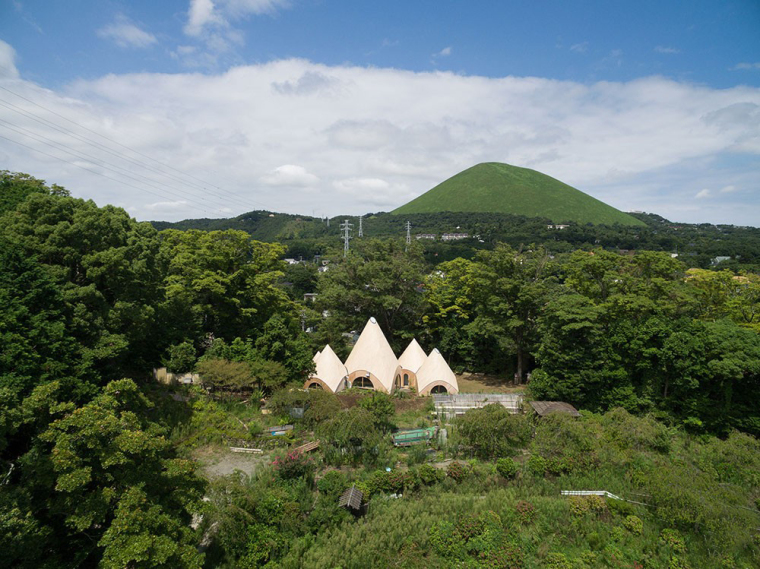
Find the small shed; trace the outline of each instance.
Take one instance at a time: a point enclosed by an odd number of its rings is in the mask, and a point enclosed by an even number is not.
[[[574,417],[581,417],[580,413],[573,406],[566,402],[550,401],[532,401],[529,403],[539,417],[543,417],[554,412],[569,414]]]
[[[354,486],[344,491],[339,500],[339,506],[344,507],[357,513],[361,511],[363,502],[363,493]]]

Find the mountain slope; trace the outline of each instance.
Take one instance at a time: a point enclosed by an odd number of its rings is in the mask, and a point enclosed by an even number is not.
[[[613,225],[644,226],[643,222],[549,176],[533,170],[500,163],[481,163],[457,174],[417,198],[394,210],[392,214],[433,213],[445,211],[458,212],[481,212],[504,213],[549,219],[554,223],[572,222],[582,224],[588,223]]]

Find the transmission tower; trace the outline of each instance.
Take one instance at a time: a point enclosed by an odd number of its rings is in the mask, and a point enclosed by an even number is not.
[[[359,222],[358,237],[361,238],[363,237],[363,216],[359,216]]]
[[[411,224],[408,220],[406,223],[406,244],[407,246],[405,250],[408,250],[408,246],[411,242]]]
[[[354,225],[349,222],[347,218],[341,225],[340,223],[340,228],[343,233],[344,245],[344,259],[347,255],[349,250],[349,242],[352,237],[351,237],[350,233]]]

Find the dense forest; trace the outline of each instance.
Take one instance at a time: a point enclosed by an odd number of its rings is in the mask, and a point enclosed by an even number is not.
[[[541,245],[553,254],[598,248],[627,253],[639,250],[660,251],[676,254],[690,267],[710,268],[718,257],[725,258],[720,263],[721,268],[750,270],[757,272],[760,268],[760,228],[723,225],[675,223],[654,214],[638,213],[630,214],[646,223],[646,227],[613,226],[585,224],[570,224],[564,229],[549,228],[551,220],[496,213],[440,213],[399,215],[380,212],[363,215],[363,234],[369,238],[404,238],[406,231],[406,221],[411,223],[413,238],[421,234],[435,234],[438,240],[421,240],[426,261],[431,264],[460,257],[471,259],[480,250],[489,250],[502,243],[518,248],[531,244]],[[287,248],[289,257],[311,260],[316,255],[323,255],[340,246],[340,223],[346,220],[354,224],[353,236],[358,234],[358,218],[349,215],[337,216],[329,220],[263,211],[255,211],[230,219],[192,219],[175,223],[152,222],[157,229],[189,229],[216,230],[239,229],[262,241],[283,243]],[[465,240],[445,243],[439,240],[442,233],[467,233],[470,237]]]
[[[2,172],[0,184],[0,566],[17,567],[746,567],[760,565],[760,290],[758,229],[679,225],[646,215],[647,228],[572,227],[556,232],[538,220],[481,217],[481,221],[419,216],[412,221],[420,232],[450,230],[453,222],[481,238],[455,244],[411,242],[372,233],[405,222],[381,213],[367,218],[364,239],[354,239],[345,259],[334,232],[319,220],[289,219],[290,236],[277,243],[282,226],[256,241],[239,218],[239,227],[163,228],[133,220],[124,210],[71,197],[65,189],[22,174]],[[374,315],[397,353],[415,336],[427,351],[437,346],[455,371],[493,374],[535,400],[564,400],[582,410],[582,417],[511,415],[496,405],[469,412],[448,426],[449,440],[406,451],[393,448],[387,435],[396,428],[431,426],[430,404],[423,399],[364,392],[339,395],[298,390],[313,367],[312,354],[327,343],[345,358],[352,334]],[[254,474],[209,478],[198,466],[199,450],[254,442],[268,451]],[[164,365],[172,372],[199,372],[203,387],[158,385],[151,370]],[[337,497],[353,484],[369,499],[369,511],[358,519],[337,506]],[[594,497],[562,498],[563,489],[603,489],[632,501]],[[308,456],[291,451],[297,444],[316,437],[322,442],[318,453]],[[294,422],[288,437],[266,438],[267,427]],[[318,255],[322,262],[287,265],[282,258]],[[710,257],[728,255],[733,259],[711,268]],[[301,418],[290,415],[293,407],[307,409]],[[262,225],[278,218],[261,213]]]

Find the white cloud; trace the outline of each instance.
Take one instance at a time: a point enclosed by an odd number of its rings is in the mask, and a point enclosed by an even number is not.
[[[434,54],[433,53],[434,57],[445,57],[450,56],[452,52],[452,48],[451,46],[447,46],[442,49]]]
[[[760,69],[760,62],[751,63],[743,62],[744,63],[739,63],[732,68],[732,70],[753,70]]]
[[[217,0],[216,4],[213,0],[190,0],[187,23],[185,27],[185,33],[191,36],[199,36],[207,26],[219,26],[226,27],[236,20],[243,19],[251,15],[272,14],[279,9],[288,7],[290,3],[286,0]]]
[[[158,42],[156,37],[152,34],[141,29],[123,15],[119,14],[113,23],[107,25],[97,31],[97,35],[102,38],[114,41],[119,47],[128,48],[146,48]]]
[[[695,196],[696,199],[702,199],[707,198],[712,196],[711,191],[708,189],[701,189]]]
[[[586,53],[588,50],[589,43],[587,42],[583,42],[572,45],[569,50],[579,53]]]
[[[13,47],[0,39],[0,78],[15,78],[19,76],[15,63],[16,53]]]
[[[657,46],[653,49],[656,53],[665,54],[677,54],[681,51],[677,48],[666,46]]]
[[[21,171],[67,186],[74,194],[101,203],[119,203],[138,208],[140,218],[218,217],[226,207],[238,214],[260,208],[293,213],[356,214],[398,207],[450,176],[479,162],[499,161],[540,170],[621,209],[652,211],[684,221],[718,221],[757,225],[760,214],[755,191],[722,192],[716,188],[752,188],[760,186],[760,89],[746,86],[719,90],[655,76],[628,82],[579,83],[530,77],[489,78],[441,72],[420,73],[393,69],[322,65],[292,59],[232,68],[224,73],[149,74],[110,75],[91,81],[82,80],[56,92],[19,79],[0,80],[1,84],[56,112],[192,176],[192,184],[182,184],[128,164],[132,172],[155,178],[158,189],[130,181],[155,193],[171,190],[175,195],[148,195],[0,139],[0,161],[4,168]],[[0,107],[0,117],[51,137],[73,150],[94,153],[99,151]],[[147,215],[144,204],[188,200],[187,211],[165,209]],[[722,200],[694,201],[695,188],[711,188]],[[57,151],[0,129],[0,134],[55,155]],[[12,102],[36,114],[42,111],[21,99]],[[690,203],[712,206],[688,212],[682,208]],[[13,52],[9,45],[0,43],[0,57]],[[182,56],[199,55],[189,45]]]
[[[320,182],[318,177],[308,172],[304,167],[290,164],[286,164],[278,167],[260,178],[260,181],[270,186],[310,187]]]
[[[737,187],[733,185],[728,185],[723,187],[718,191],[721,193],[733,193],[737,191]]]

